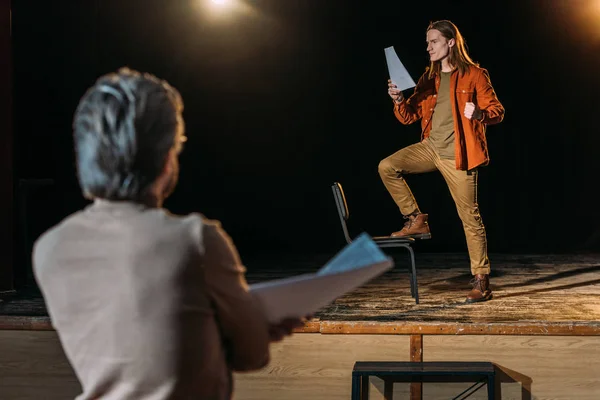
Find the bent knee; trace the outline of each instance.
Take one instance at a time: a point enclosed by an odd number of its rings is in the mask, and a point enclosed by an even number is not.
[[[378,171],[380,175],[388,175],[393,174],[395,175],[399,173],[388,158],[385,159],[381,160],[378,166]]]

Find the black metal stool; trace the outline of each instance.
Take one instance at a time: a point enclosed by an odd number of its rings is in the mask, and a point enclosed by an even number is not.
[[[495,380],[495,366],[490,362],[367,362],[357,361],[354,366],[352,374],[352,400],[369,400],[369,377],[374,376],[384,380],[384,400],[391,400],[393,395],[393,384],[397,382],[474,382],[474,384],[454,398],[466,398],[485,385],[487,385],[488,399],[493,400],[495,394],[494,390]]]

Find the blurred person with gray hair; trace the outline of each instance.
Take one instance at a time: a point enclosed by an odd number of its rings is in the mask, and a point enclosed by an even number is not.
[[[276,325],[269,324],[261,306],[248,290],[244,267],[233,243],[218,221],[210,220],[199,214],[174,215],[162,207],[164,200],[174,191],[179,175],[178,156],[185,143],[182,98],[176,89],[154,76],[125,68],[99,78],[82,98],[75,113],[73,125],[78,178],[84,196],[93,201],[89,206],[69,216],[43,234],[35,243],[33,253],[34,273],[62,345],[83,389],[77,400],[98,399],[230,399],[233,393],[231,372],[257,370],[269,364],[269,343],[283,339],[304,322],[299,319],[285,320]]]

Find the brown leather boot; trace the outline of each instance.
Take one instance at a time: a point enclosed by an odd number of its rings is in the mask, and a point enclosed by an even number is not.
[[[474,287],[468,294],[466,299],[466,303],[484,302],[492,299],[493,297],[489,282],[489,274],[478,274],[471,280],[470,284]]]
[[[430,239],[431,235],[428,223],[428,214],[418,213],[420,214],[414,215],[406,216],[407,221],[404,225],[404,227],[399,231],[391,233],[391,237],[403,237],[421,239]]]

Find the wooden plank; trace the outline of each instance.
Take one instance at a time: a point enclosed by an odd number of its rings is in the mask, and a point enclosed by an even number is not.
[[[410,362],[423,362],[423,334],[415,335],[414,334],[410,336]],[[422,395],[423,386],[422,383],[415,382],[410,384],[410,400],[422,400],[423,396]]]
[[[447,323],[443,322],[432,323],[381,322],[359,321],[320,321],[320,333],[325,334],[384,334],[407,335],[421,334],[426,335],[520,335],[563,336],[600,336],[600,321],[584,323],[552,323],[544,321],[525,323]]]
[[[45,331],[50,330],[54,330],[49,317],[31,316],[0,316],[0,330],[40,330]],[[294,333],[318,333],[320,328],[320,323],[317,319],[316,321],[308,321],[304,327],[295,329]]]
[[[423,362],[423,335],[414,335],[414,334],[410,336],[410,354],[409,352],[411,362]]]
[[[502,372],[501,382],[503,398],[597,399],[600,387],[600,337],[463,336],[438,335],[424,337],[425,361],[490,361]],[[352,369],[355,361],[409,361],[407,351],[400,351],[409,344],[409,337],[400,335],[337,335],[297,334],[271,346],[272,359],[270,365],[259,371],[235,374],[235,400],[283,399],[290,400],[341,400],[350,398]],[[0,353],[3,361],[0,365],[0,392],[3,398],[36,399],[55,400],[75,397],[80,389],[64,355],[55,332],[38,332],[0,331]],[[451,398],[465,388],[444,384],[428,384],[424,388],[424,398]],[[371,379],[371,399],[381,399],[384,392],[383,382],[378,379]],[[394,390],[394,399],[409,398],[408,386],[396,384]]]
[[[0,330],[19,330],[42,331],[47,331],[54,330],[51,324],[49,317],[33,317],[11,316],[0,316]]]
[[[0,0],[0,187],[1,191],[0,204],[0,291],[7,291],[14,290],[15,273],[14,267],[13,216],[14,212],[13,199],[13,154],[12,107],[12,67],[11,22],[11,0]]]
[[[305,323],[304,327],[298,328],[293,331],[296,333],[319,333],[320,329],[320,320],[316,319],[312,320]]]
[[[414,335],[461,335],[499,335],[554,336],[600,336],[600,322],[580,323],[549,323],[545,322],[513,324],[462,324],[442,323],[420,324],[416,323],[348,322],[326,321],[313,320],[306,323],[304,327],[295,329],[295,333],[348,334]],[[53,330],[49,317],[5,316],[0,316],[0,330]],[[414,351],[411,346],[411,357]]]

